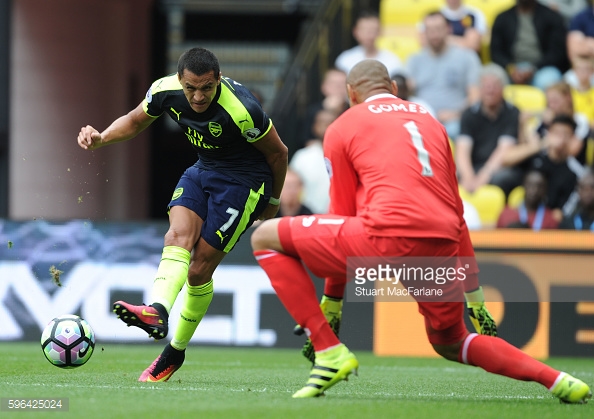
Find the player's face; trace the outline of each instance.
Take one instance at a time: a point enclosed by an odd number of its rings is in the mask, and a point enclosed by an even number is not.
[[[184,92],[184,94],[190,105],[195,112],[200,113],[205,112],[210,105],[216,94],[217,88],[220,83],[221,74],[219,73],[216,78],[213,72],[206,73],[201,75],[197,75],[185,69],[181,77],[178,76]]]

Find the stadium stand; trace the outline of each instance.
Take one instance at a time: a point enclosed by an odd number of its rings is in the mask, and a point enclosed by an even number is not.
[[[382,25],[382,35],[378,40],[378,45],[393,52],[399,56],[403,63],[406,63],[409,57],[421,49],[419,34],[419,25],[425,15],[431,11],[438,10],[446,4],[445,0],[381,0],[379,11],[380,20]],[[473,193],[469,193],[460,187],[460,193],[463,200],[469,202],[477,209],[484,227],[488,228],[495,225],[500,214],[506,203],[513,208],[517,208],[524,199],[524,188],[520,186],[513,189],[506,200],[505,193],[495,185],[485,185]],[[545,92],[535,87],[527,85],[507,85],[504,90],[504,99],[519,108],[521,112],[530,115],[540,115],[546,108],[546,97]],[[483,47],[481,51],[481,59],[484,65],[490,62],[489,49],[490,31],[497,16],[502,12],[516,5],[516,0],[463,0],[463,4],[479,9],[484,13],[489,32],[485,38]],[[594,165],[594,138],[589,138],[586,144],[585,165]],[[527,120],[528,126],[533,125],[536,121],[532,118]],[[455,146],[454,142],[450,142],[453,151]]]
[[[421,21],[423,16],[430,11],[437,10],[443,5],[444,0],[383,0],[380,4],[380,19],[383,27],[387,28],[397,24],[399,26],[408,25],[416,26]]]
[[[381,0],[380,5],[380,19],[382,26],[382,35],[378,40],[378,46],[388,49],[400,57],[404,64],[410,55],[420,49],[420,43],[418,33],[418,25],[422,20],[423,16],[429,12],[438,10],[445,4],[445,0]],[[464,4],[480,9],[484,13],[488,28],[491,28],[496,16],[502,11],[511,7],[515,4],[515,0],[465,0]],[[483,63],[489,62],[489,51],[488,44],[491,34],[487,34],[481,52],[481,56]]]

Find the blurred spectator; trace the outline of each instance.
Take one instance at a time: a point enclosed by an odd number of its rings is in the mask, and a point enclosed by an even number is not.
[[[588,0],[588,5],[571,19],[569,26],[569,31],[567,37],[567,45],[569,57],[572,61],[580,57],[594,59],[594,6],[592,0]]]
[[[575,75],[575,79],[576,83],[571,85],[571,92],[575,113],[586,115],[590,128],[594,126],[594,86],[593,82],[594,76],[594,59],[582,58],[578,58],[572,62],[572,70]]]
[[[557,210],[557,219],[561,219],[561,211],[567,215],[576,205],[569,199],[575,187],[577,179],[584,173],[584,168],[570,153],[571,144],[575,136],[576,123],[571,115],[557,115],[550,123],[545,136],[541,139],[536,132],[529,133],[526,137],[526,141],[511,149],[506,154],[505,159],[508,164],[517,164],[525,161],[528,167],[542,171],[548,179],[548,191],[546,204],[549,208]]]
[[[575,16],[587,6],[589,0],[537,0],[542,4],[546,6],[559,13],[563,18],[566,25],[567,26]]]
[[[330,68],[325,72],[320,87],[320,91],[322,95],[322,100],[312,103],[308,106],[306,116],[297,146],[301,148],[305,145],[308,140],[317,136],[313,131],[314,122],[317,112],[323,109],[331,111],[338,115],[348,108],[348,100],[346,86],[346,74],[342,71],[335,68]]]
[[[560,224],[559,228],[577,230],[589,230],[594,232],[594,173],[591,167],[580,178],[577,187],[577,191],[579,198],[578,207],[569,215],[564,217]]]
[[[566,48],[566,39],[567,31],[562,17],[556,12],[534,0],[516,0],[516,6],[504,11],[497,16],[494,22],[491,34],[490,47],[490,53],[492,61],[505,68],[513,84],[531,84],[544,90],[548,86],[562,79],[562,75],[569,67]]]
[[[513,165],[504,166],[503,158],[509,148],[513,147],[517,142],[519,126],[519,109],[504,100],[503,95],[503,90],[508,81],[504,69],[492,63],[485,66],[480,72],[480,101],[465,110],[462,116],[460,134],[456,139],[455,146],[456,163],[459,173],[459,180],[462,187],[467,191],[471,193],[486,184],[492,184],[498,186],[507,194],[522,181],[522,172],[520,168]]]
[[[450,138],[456,138],[460,130],[460,117],[465,108],[478,99],[478,81],[481,64],[477,55],[472,50],[448,44],[447,40],[450,32],[449,26],[444,16],[439,12],[434,12],[427,15],[423,21],[427,46],[417,53],[412,55],[408,61],[408,76],[416,96],[430,105],[437,114],[437,118],[445,127]]]
[[[578,78],[576,71],[578,67],[585,71],[587,67],[583,65],[584,63],[593,62],[594,60],[593,58],[583,57],[578,57],[571,62],[571,67],[568,71],[564,73],[563,78],[564,81],[574,88],[579,88],[582,83]],[[594,71],[590,76],[589,84],[594,86]],[[580,62],[582,65],[580,66]]]
[[[303,191],[303,183],[299,175],[294,171],[289,169],[286,174],[285,181],[280,197],[280,202],[279,211],[276,216],[277,217],[287,216],[308,215],[312,214],[312,211],[302,203]]]
[[[327,213],[329,204],[329,177],[324,159],[323,150],[323,140],[325,132],[329,125],[336,119],[337,115],[333,112],[328,110],[322,109],[316,115],[314,123],[314,129],[315,137],[309,140],[304,148],[296,151],[290,162],[289,167],[299,175],[303,182],[304,190],[303,203],[315,213],[319,214],[323,214]]]
[[[590,135],[590,127],[587,116],[582,113],[575,112],[571,88],[566,82],[559,82],[548,87],[545,92],[546,96],[546,109],[536,123],[536,130],[541,139],[545,136],[551,121],[558,115],[571,115],[576,124],[575,134],[572,139],[569,146],[569,151],[570,155],[576,157],[581,164],[585,159],[585,144]]]
[[[448,41],[451,45],[455,45],[473,50],[480,54],[483,40],[488,30],[486,20],[482,11],[470,6],[464,5],[462,0],[446,0],[445,5],[441,7],[440,11],[449,23],[451,31],[448,37]],[[421,44],[426,46],[426,39],[424,33],[424,26],[421,24]]]
[[[335,66],[339,69],[348,74],[354,65],[366,59],[375,59],[383,63],[387,68],[390,75],[403,71],[403,67],[400,58],[390,51],[377,48],[376,43],[381,31],[380,21],[378,13],[367,11],[360,14],[356,21],[352,33],[358,45],[341,53],[336,59]]]
[[[524,202],[517,208],[506,207],[501,214],[497,223],[497,228],[528,228],[537,231],[544,229],[555,229],[559,224],[554,215],[553,211],[546,207],[546,203],[548,186],[548,182],[545,176],[542,172],[533,169],[526,173],[523,183],[525,194]]]
[[[426,102],[419,98],[415,96],[410,96],[410,92],[409,85],[407,78],[402,74],[396,74],[392,79],[396,82],[398,89],[398,97],[405,100],[419,104],[433,116],[436,116],[435,112],[431,106]]]

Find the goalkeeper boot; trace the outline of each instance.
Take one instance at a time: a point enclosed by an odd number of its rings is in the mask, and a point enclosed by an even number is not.
[[[563,375],[561,379],[551,390],[552,394],[559,399],[561,403],[574,404],[583,404],[587,403],[588,399],[592,398],[592,393],[588,385],[566,373],[562,373]]]
[[[129,326],[136,326],[143,330],[156,340],[164,339],[168,333],[168,324],[165,309],[159,310],[152,306],[142,305],[138,306],[127,303],[123,301],[116,301],[113,306],[113,312],[125,323]]]
[[[324,391],[331,387],[342,380],[348,380],[348,376],[352,373],[357,374],[359,364],[355,356],[343,343],[332,349],[316,354],[314,364],[311,370],[309,379],[304,387],[293,394],[292,398],[305,398],[318,397],[324,395]]]
[[[480,287],[476,290],[469,293],[464,293],[467,301],[467,311],[470,319],[478,334],[493,336],[497,336],[497,326],[492,316],[486,307],[482,287]]]
[[[185,350],[181,351],[174,349],[169,343],[163,351],[141,375],[138,381],[143,382],[163,382],[168,381],[175,371],[177,371],[183,364],[185,357]]]
[[[341,321],[343,300],[329,297],[323,295],[321,302],[320,307],[326,318],[331,328],[337,337],[339,336]],[[302,349],[302,355],[313,364],[315,359],[315,352],[311,341],[308,337]],[[295,330],[293,331],[297,334]]]

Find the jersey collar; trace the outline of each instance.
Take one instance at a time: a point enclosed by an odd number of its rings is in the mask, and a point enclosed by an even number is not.
[[[382,93],[384,94],[380,94],[374,95],[366,99],[365,102],[369,102],[374,100],[388,98],[396,98],[398,97],[388,93]]]

